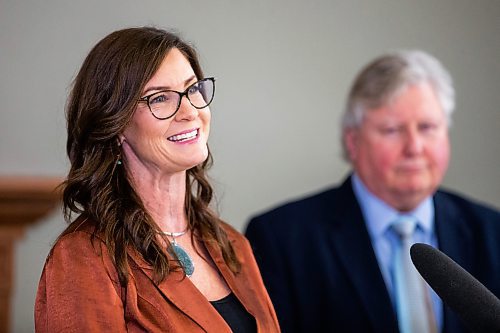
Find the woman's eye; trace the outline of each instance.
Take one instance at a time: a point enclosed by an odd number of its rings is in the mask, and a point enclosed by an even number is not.
[[[188,88],[188,94],[195,94],[199,92],[200,91],[200,87],[198,83],[195,84]]]
[[[153,96],[150,100],[150,104],[161,103],[168,101],[169,98],[167,94],[160,94]]]

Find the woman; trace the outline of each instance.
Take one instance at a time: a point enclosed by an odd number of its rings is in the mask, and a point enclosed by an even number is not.
[[[91,50],[77,76],[67,105],[68,140],[66,149],[72,166],[64,185],[63,200],[66,219],[70,222],[73,213],[79,215],[60,236],[48,257],[40,281],[35,307],[36,332],[279,332],[275,313],[262,281],[249,245],[245,238],[213,214],[209,207],[212,196],[212,189],[205,175],[212,159],[207,144],[210,126],[210,105],[215,91],[215,78],[204,78],[195,50],[172,33],[154,28],[145,27],[120,30],[108,35]]]

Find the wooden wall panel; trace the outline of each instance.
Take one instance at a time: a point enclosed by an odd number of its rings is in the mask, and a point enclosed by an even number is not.
[[[50,212],[60,203],[61,193],[57,186],[62,182],[62,178],[52,177],[38,177],[0,176],[0,333],[8,333],[10,328],[10,320],[11,312],[10,307],[14,276],[14,246],[16,241],[21,238],[26,227],[42,218]]]

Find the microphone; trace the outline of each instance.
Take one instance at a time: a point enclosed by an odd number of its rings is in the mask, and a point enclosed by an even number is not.
[[[442,252],[429,245],[420,243],[416,243],[410,249],[410,254],[413,264],[424,279],[440,297],[462,320],[467,327],[474,332],[500,332],[500,300],[482,284],[469,273],[454,261]]]

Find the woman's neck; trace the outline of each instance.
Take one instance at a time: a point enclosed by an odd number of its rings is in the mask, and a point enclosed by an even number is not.
[[[133,187],[141,199],[147,211],[158,225],[162,231],[171,232],[180,232],[186,230],[187,226],[187,218],[185,208],[186,180],[186,171],[170,174],[154,175],[150,173],[138,174],[132,174]]]

